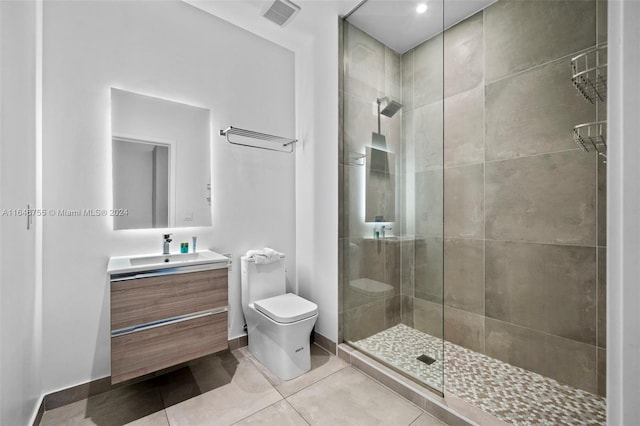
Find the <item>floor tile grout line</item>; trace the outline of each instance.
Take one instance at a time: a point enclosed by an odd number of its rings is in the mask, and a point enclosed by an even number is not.
[[[163,409],[164,415],[167,421],[167,425],[172,426],[173,426],[169,418],[168,414],[166,410],[166,409],[167,408]]]
[[[287,399],[297,394],[322,381],[323,381],[328,378],[341,371],[350,366],[348,364],[335,371],[330,373],[330,374],[315,381],[305,386],[286,396],[283,395],[284,398]]]
[[[247,419],[264,411],[274,406],[275,405],[280,403],[286,400],[283,398],[269,405],[251,413],[231,423],[231,426],[235,425]]]
[[[302,413],[300,413],[292,403],[286,398],[283,400],[300,416],[307,425],[311,425],[311,424]]]
[[[256,363],[256,362],[260,362],[252,357],[247,357],[251,363],[255,366],[258,371],[277,392],[285,399],[286,399],[298,393],[323,380],[344,369],[350,365],[347,364],[337,370],[332,372],[328,375],[320,378],[319,379],[308,384],[288,395],[286,395],[278,389],[278,385],[274,385],[266,375],[264,374]],[[318,345],[317,346],[331,357],[334,357],[340,359],[337,355],[334,355],[327,351],[323,348]]]

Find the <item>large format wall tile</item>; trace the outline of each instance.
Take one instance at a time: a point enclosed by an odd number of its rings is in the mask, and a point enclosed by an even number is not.
[[[606,223],[607,225],[607,208],[606,204],[607,198],[607,167],[602,158],[598,157],[596,161],[598,162],[598,172],[597,200],[598,206],[597,213],[598,217],[597,244],[599,246],[606,246],[607,234]]]
[[[444,311],[444,338],[448,341],[480,353],[484,353],[484,316],[445,306]]]
[[[414,327],[414,296],[402,295],[401,304],[401,309],[402,315],[401,319],[402,323],[410,327]]]
[[[485,322],[485,350],[487,355],[512,364],[557,380],[561,382],[593,393],[597,392],[596,365],[596,351],[594,346],[588,345],[570,340],[495,320],[486,317]]]
[[[607,290],[606,267],[606,248],[598,248],[598,273],[597,271],[598,287],[597,295],[598,299],[597,324],[597,347],[606,348],[606,328],[607,306]]]
[[[345,195],[345,187],[346,183],[345,176],[345,167],[341,162],[338,165],[338,238],[342,238],[346,237],[347,233],[347,229],[345,213],[344,208],[346,200]]]
[[[401,58],[402,62],[401,64],[402,84],[402,101],[405,111],[414,109],[414,72],[413,68],[414,64],[414,49],[413,49],[403,54]]]
[[[396,212],[396,175],[392,173],[387,173],[375,170],[369,170],[367,166],[366,176],[365,195],[365,220],[368,222],[380,221],[387,222],[394,222],[398,219]]]
[[[523,0],[525,1],[499,1],[485,9],[485,79],[490,81],[575,52],[595,44],[595,1],[563,1],[559,0],[549,1]]]
[[[377,131],[377,121],[376,98],[366,99],[345,92],[344,97],[345,101],[344,110],[345,114],[344,121],[345,130],[343,134],[345,150],[345,162],[349,162],[349,153],[352,152],[361,154],[365,154],[365,146],[371,146],[372,140],[372,133]]]
[[[549,242],[562,244],[595,245],[595,174],[594,155],[579,150],[528,157],[512,160],[486,163],[485,178],[485,204],[486,238],[500,240],[540,242]]]
[[[416,243],[414,239],[402,241],[400,245],[400,272],[401,294],[410,296],[414,296],[415,264],[415,247]]]
[[[344,238],[338,238],[338,312],[341,313],[344,311],[344,298],[345,282],[347,281],[348,277],[345,276],[347,272],[347,268],[345,268],[345,264],[350,259],[345,259],[345,257],[349,256],[345,253],[345,249],[348,248],[349,240]]]
[[[443,236],[443,169],[438,169],[425,172],[416,173],[415,178],[415,222],[417,234],[423,236]]]
[[[442,303],[444,294],[443,267],[443,242],[442,238],[434,237],[428,237],[423,240],[416,240],[415,259],[415,276],[414,291],[415,297],[438,303]]]
[[[384,136],[385,134],[387,151],[394,153],[402,153],[402,135],[403,117],[404,111],[400,110],[392,117],[381,116],[381,131]]]
[[[345,237],[362,237],[364,228],[364,213],[365,207],[363,202],[364,198],[365,184],[365,166],[350,166],[344,165],[344,187],[343,206],[342,206],[344,217],[343,224]]]
[[[387,257],[386,252],[387,246],[383,240],[368,238],[361,239],[360,250],[360,276],[381,282],[385,282],[386,261]]]
[[[389,328],[400,323],[401,321],[401,303],[402,295],[396,295],[386,298],[385,299],[385,329]]]
[[[415,172],[416,157],[415,159],[415,147],[414,112],[413,110],[405,110],[402,114],[402,149],[400,155],[400,159],[399,163],[401,168],[401,172],[412,176]]]
[[[607,41],[608,37],[608,0],[597,0],[597,35],[598,43],[603,43]]]
[[[479,12],[454,26],[444,33],[444,77],[445,97],[466,91],[480,85],[483,81],[484,54],[483,49],[483,12]]]
[[[445,99],[444,104],[444,163],[446,167],[480,163],[484,161],[484,85]]]
[[[598,381],[597,393],[605,398],[606,396],[606,351],[607,350],[598,348],[597,351],[598,362],[597,367],[597,383]]]
[[[344,328],[343,332],[345,341],[356,341],[370,336],[384,329],[385,313],[385,304],[383,299],[367,305],[360,306],[344,312]]]
[[[486,86],[486,161],[507,159],[529,155],[559,151],[577,148],[572,138],[571,129],[577,124],[595,121],[595,107],[584,100],[571,83],[571,73],[570,60],[566,58],[490,84]],[[548,4],[553,2],[538,2]]]
[[[486,241],[486,274],[485,313],[489,317],[595,346],[596,301],[595,248],[589,247]]]
[[[467,239],[445,239],[444,246],[444,291],[445,305],[484,316],[484,241]]]
[[[484,178],[484,169],[483,164],[479,164],[445,169],[444,223],[445,237],[484,238],[484,196],[483,192]]]
[[[394,290],[394,294],[400,294],[401,286],[401,280],[400,276],[401,272],[401,260],[400,256],[401,246],[399,241],[391,239],[392,240],[383,240],[385,247],[385,275],[384,282],[393,286]]]
[[[385,74],[385,85],[384,96],[389,97],[394,100],[401,102],[402,96],[401,81],[402,83],[401,66],[401,55],[400,55],[389,48],[385,46],[385,62],[384,66]]]
[[[415,171],[419,172],[443,167],[444,142],[443,131],[443,101],[438,101],[427,105],[419,107],[414,110],[414,120],[413,124],[414,128],[415,164]]]
[[[443,99],[443,81],[444,77],[443,70],[443,60],[444,48],[442,34],[430,39],[413,49],[413,53],[414,107],[416,108]]]
[[[435,337],[439,338],[443,338],[443,308],[442,304],[436,303],[416,297],[414,300],[414,328]]]
[[[344,29],[345,35],[345,41],[344,48],[348,59],[345,65],[345,72],[344,91],[349,94],[358,96],[364,99],[370,99],[374,101],[383,94],[385,86],[385,68],[384,64],[385,60],[385,46],[359,29],[347,23]]]

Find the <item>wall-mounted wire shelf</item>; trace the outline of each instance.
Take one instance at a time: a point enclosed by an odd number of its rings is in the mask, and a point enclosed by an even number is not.
[[[571,60],[572,74],[572,81],[574,86],[587,101],[591,103],[598,101],[606,102],[607,90],[607,44],[600,44],[576,56]]]
[[[296,139],[286,138],[258,132],[238,128],[230,126],[224,130],[220,130],[220,135],[225,136],[228,142],[232,144],[261,149],[282,152],[292,153],[294,149],[294,145],[298,140]],[[256,141],[261,141],[257,143]]]
[[[606,158],[606,121],[586,123],[578,125],[573,128],[573,133],[574,141],[587,152],[597,152]]]

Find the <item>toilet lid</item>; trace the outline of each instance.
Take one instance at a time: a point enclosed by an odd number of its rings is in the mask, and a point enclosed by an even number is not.
[[[292,293],[285,294],[253,302],[255,308],[275,321],[281,323],[292,323],[312,316],[317,313],[317,305]]]

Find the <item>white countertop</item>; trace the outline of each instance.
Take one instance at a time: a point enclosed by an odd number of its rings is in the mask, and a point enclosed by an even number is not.
[[[200,265],[208,265],[212,269],[224,268],[228,267],[230,259],[218,253],[208,250],[200,250],[194,253],[170,253],[169,255],[155,254],[128,256],[119,256],[111,257],[108,262],[107,271],[110,275],[171,268]]]

